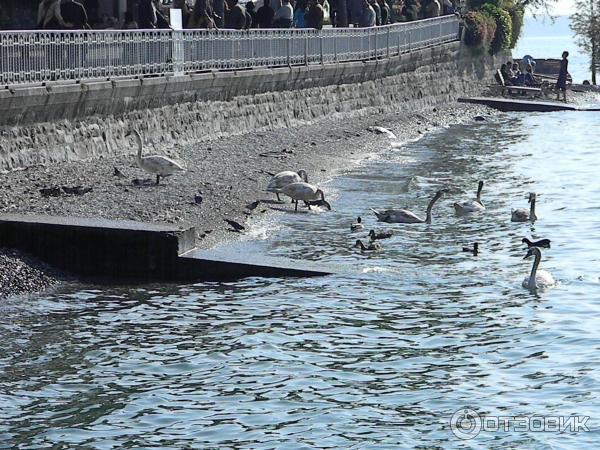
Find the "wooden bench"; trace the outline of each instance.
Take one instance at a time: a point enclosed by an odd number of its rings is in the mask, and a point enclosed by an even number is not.
[[[501,95],[507,94],[513,96],[517,95],[520,96],[533,97],[537,97],[542,95],[542,89],[533,87],[519,86],[506,85],[505,81],[502,74],[500,70],[497,70],[495,76],[498,81],[498,84],[488,86],[492,93],[499,91]]]

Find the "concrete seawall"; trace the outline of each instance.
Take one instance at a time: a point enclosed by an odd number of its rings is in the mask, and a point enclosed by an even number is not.
[[[132,152],[123,137],[132,126],[142,129],[151,148],[162,149],[195,141],[205,141],[224,136],[266,129],[298,125],[335,114],[342,116],[415,110],[455,101],[459,97],[478,93],[490,80],[495,63],[490,56],[474,55],[457,42],[438,46],[383,60],[299,67],[196,74],[174,77],[88,82],[0,90],[0,171],[12,170],[31,166]]]

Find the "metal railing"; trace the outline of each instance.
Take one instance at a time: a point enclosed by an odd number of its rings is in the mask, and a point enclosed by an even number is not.
[[[89,31],[0,31],[0,84],[19,84],[57,81],[178,74],[211,70],[224,70],[321,64],[386,58],[426,47],[459,39],[459,19],[455,16],[445,16],[437,18],[370,28],[333,28],[320,30],[292,29],[252,30],[243,31],[227,30],[111,30]]]

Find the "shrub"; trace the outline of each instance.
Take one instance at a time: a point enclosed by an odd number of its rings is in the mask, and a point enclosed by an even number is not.
[[[496,20],[484,11],[469,11],[465,17],[465,43],[470,46],[477,47],[488,47],[494,38],[496,31]]]
[[[508,12],[489,3],[487,3],[482,6],[481,11],[486,13],[494,19],[496,23],[496,31],[494,37],[491,42],[490,51],[493,55],[503,49],[509,49],[512,41],[512,24],[511,17]]]
[[[503,0],[468,0],[467,2],[467,6],[469,10],[477,10],[481,9],[484,4],[490,4],[499,8],[503,6]]]

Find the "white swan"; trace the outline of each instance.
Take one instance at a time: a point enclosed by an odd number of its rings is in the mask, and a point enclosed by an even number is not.
[[[147,172],[156,175],[156,183],[158,186],[161,177],[166,177],[178,172],[184,172],[186,169],[181,165],[169,157],[160,155],[151,155],[143,157],[142,155],[143,151],[143,141],[141,135],[136,129],[126,135],[134,134],[138,147],[137,160],[138,166]]]
[[[425,219],[419,217],[410,211],[403,209],[391,209],[379,211],[371,208],[377,217],[378,220],[382,222],[393,223],[431,223],[431,217],[432,219],[431,211],[435,202],[448,190],[444,189],[436,192],[435,196],[432,198],[427,207]]]
[[[531,247],[528,251],[524,259],[528,258],[534,254],[535,258],[531,272],[531,274],[523,280],[522,285],[525,288],[530,290],[547,288],[555,285],[555,280],[549,272],[541,270],[537,270],[541,259],[541,250],[537,247]]]
[[[388,138],[396,140],[397,136],[390,130],[386,128],[379,126],[370,126],[367,130],[378,134],[385,134]]]
[[[295,203],[295,212],[298,208],[298,201],[304,201],[310,210],[311,208],[310,204],[306,202],[317,200],[321,200],[328,209],[331,209],[331,207],[324,197],[324,192],[318,188],[305,182],[294,182],[287,185],[280,189],[282,193],[290,197]]]
[[[483,204],[481,200],[481,193],[484,183],[483,181],[479,181],[478,186],[476,197],[474,200],[469,200],[459,203],[458,202],[453,205],[456,213],[460,215],[478,212],[485,210],[485,206]]]
[[[276,194],[278,201],[281,201],[279,194],[281,193],[282,188],[289,184],[297,182],[303,182],[307,183],[308,179],[306,171],[301,168],[298,172],[288,171],[283,171],[276,174],[272,177],[267,186],[266,191],[271,192]]]
[[[511,210],[511,222],[521,222],[534,221],[538,219],[535,213],[536,194],[530,192],[528,202],[530,203],[530,207],[529,212],[526,208],[522,208]]]

